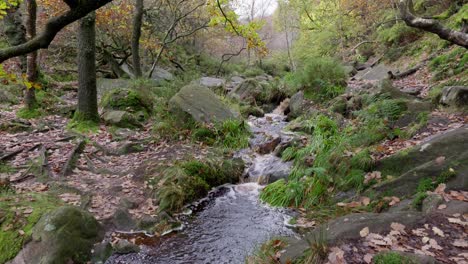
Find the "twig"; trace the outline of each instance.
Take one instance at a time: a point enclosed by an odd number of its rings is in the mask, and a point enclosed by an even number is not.
[[[6,154],[0,157],[0,161],[5,161],[10,159],[14,157],[18,154],[22,152],[25,149],[20,149],[15,151],[14,151]]]

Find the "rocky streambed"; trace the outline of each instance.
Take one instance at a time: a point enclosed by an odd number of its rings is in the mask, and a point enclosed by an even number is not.
[[[284,131],[287,124],[285,116],[279,110],[260,118],[250,117],[248,123],[254,136],[250,139],[250,147],[235,154],[246,162],[247,166],[244,179],[238,185],[227,185],[221,186],[214,190],[205,198],[187,207],[186,214],[178,217],[183,223],[181,230],[157,239],[155,243],[144,245],[139,253],[121,254],[115,254],[105,262],[109,264],[126,263],[244,263],[247,256],[252,253],[263,243],[276,236],[296,236],[295,232],[288,223],[294,213],[285,209],[273,208],[260,202],[259,195],[265,184],[288,176],[292,164],[284,162],[275,155],[291,141],[294,136]]]

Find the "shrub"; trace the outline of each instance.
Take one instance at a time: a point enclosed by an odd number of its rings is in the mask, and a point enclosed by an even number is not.
[[[394,25],[388,28],[381,29],[377,32],[379,41],[384,43],[388,46],[411,43],[417,39],[422,35],[418,30],[408,26],[404,23],[395,23]]]
[[[296,72],[290,73],[285,76],[285,81],[288,86],[294,87],[295,90],[304,89],[306,97],[311,99],[320,101],[323,100],[329,100],[343,93],[347,77],[346,73],[342,65],[335,59],[325,57],[323,58],[311,58],[305,61],[303,65]]]
[[[378,264],[417,264],[418,262],[408,257],[400,255],[399,253],[395,252],[384,252],[377,255],[373,258],[373,263]]]

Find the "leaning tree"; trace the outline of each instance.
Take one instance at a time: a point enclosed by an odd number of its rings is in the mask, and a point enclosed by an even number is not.
[[[426,18],[419,17],[415,15],[414,9],[414,5],[412,0],[400,0],[400,13],[401,17],[405,22],[408,26],[424,30],[433,33],[437,35],[442,39],[449,41],[455,44],[463,47],[468,49],[468,21],[464,20],[463,22],[462,29],[459,31],[449,28],[445,26],[438,21],[434,19]]]

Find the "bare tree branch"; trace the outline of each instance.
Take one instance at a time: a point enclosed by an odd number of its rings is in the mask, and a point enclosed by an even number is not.
[[[0,50],[0,63],[8,59],[22,55],[24,55],[39,49],[46,49],[54,39],[58,32],[68,25],[82,18],[92,11],[98,9],[113,0],[90,0],[72,1],[64,0],[71,9],[59,16],[50,19],[47,23],[43,32],[39,35],[23,44],[16,46],[3,49]]]
[[[439,22],[433,19],[427,19],[415,16],[414,13],[414,6],[412,0],[400,0],[400,4],[399,7],[402,18],[408,26],[424,30],[433,33],[437,35],[442,39],[447,40],[455,44],[463,47],[468,49],[468,36],[467,32],[461,31],[457,31],[446,27]]]

